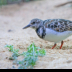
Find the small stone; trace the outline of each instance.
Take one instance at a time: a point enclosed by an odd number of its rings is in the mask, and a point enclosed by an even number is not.
[[[10,30],[9,28],[8,32],[12,32],[11,28]]]
[[[72,61],[70,60],[68,60],[67,63],[71,63]]]

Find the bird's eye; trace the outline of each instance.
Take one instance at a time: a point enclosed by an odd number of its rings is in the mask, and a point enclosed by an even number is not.
[[[35,24],[35,22],[32,23]]]
[[[32,25],[36,23],[34,22],[31,23]]]

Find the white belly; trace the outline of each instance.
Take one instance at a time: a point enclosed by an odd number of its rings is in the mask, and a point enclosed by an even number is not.
[[[46,36],[44,37],[44,41],[45,40],[57,43],[57,42],[61,41],[65,39],[71,35],[72,35],[72,31],[59,32],[57,32],[53,30],[46,28]]]

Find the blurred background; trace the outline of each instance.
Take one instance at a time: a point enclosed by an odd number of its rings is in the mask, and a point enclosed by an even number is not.
[[[31,19],[36,18],[43,19],[41,20],[50,19],[59,19],[57,18],[71,20],[72,22],[72,0],[0,0],[0,68],[11,68],[12,66],[12,61],[8,60],[6,57],[10,57],[11,55],[8,51],[8,50],[3,47],[7,44],[10,45],[14,45],[15,48],[19,48],[21,52],[26,50],[26,49],[30,44],[34,42],[36,46],[38,46],[42,48],[45,48],[47,52],[46,56],[44,57],[46,58],[40,58],[39,61],[35,67],[36,68],[72,68],[72,36],[65,40],[65,42],[62,48],[62,50],[58,50],[60,45],[60,43],[58,43],[57,47],[56,45],[56,49],[52,50],[51,47],[52,47],[54,43],[46,41],[43,40],[39,38],[34,30],[29,28],[25,30],[21,29],[29,23]]]
[[[70,19],[72,15],[72,0],[63,0],[59,1],[55,0],[0,0],[0,15],[10,15],[17,16],[15,15],[20,16],[24,17],[23,16],[23,14],[25,19],[26,17],[24,16],[29,16],[33,18],[37,17],[40,18],[44,19],[55,18],[65,18],[65,19],[69,17]]]

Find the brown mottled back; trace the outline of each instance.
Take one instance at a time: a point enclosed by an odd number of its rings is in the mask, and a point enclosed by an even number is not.
[[[72,21],[67,20],[63,19],[47,19],[49,20],[45,20],[43,24],[44,24],[46,28],[49,28],[59,32],[70,31],[72,31]]]

